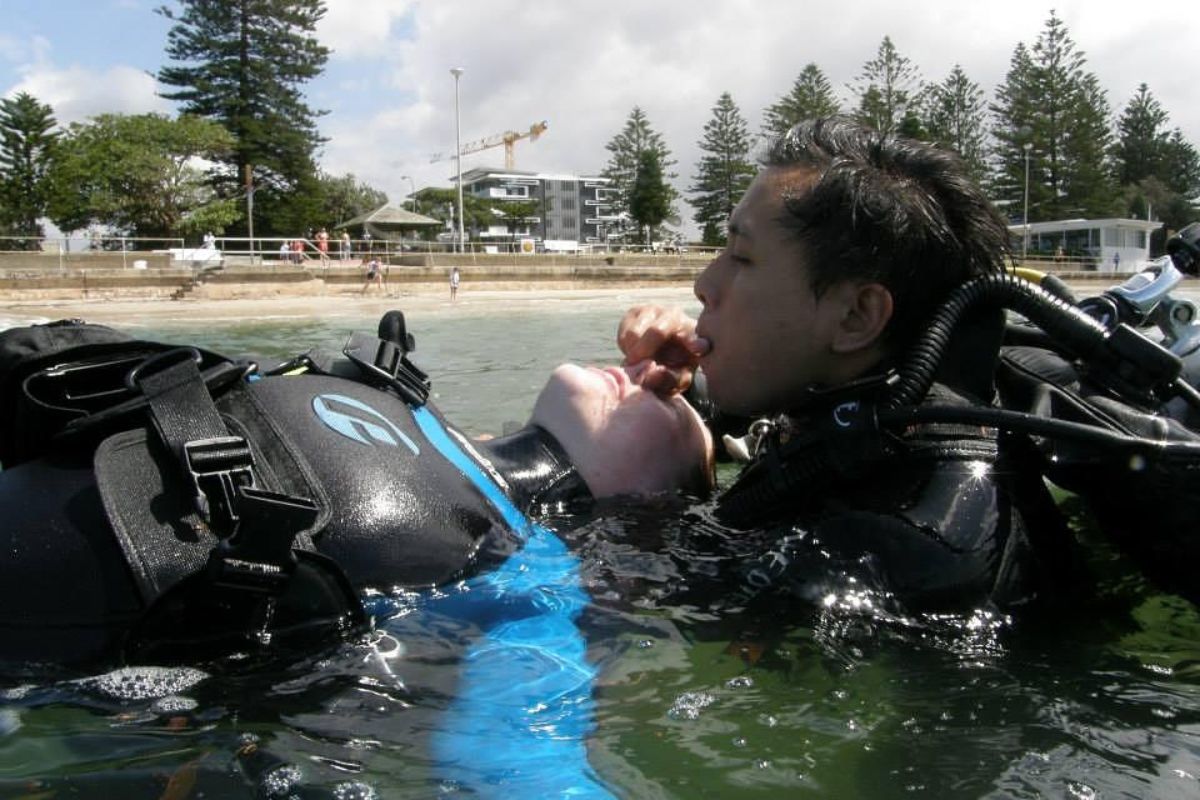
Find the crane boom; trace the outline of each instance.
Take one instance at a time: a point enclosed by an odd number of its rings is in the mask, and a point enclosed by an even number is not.
[[[461,154],[466,155],[478,152],[502,145],[505,147],[505,169],[510,170],[514,169],[514,146],[517,141],[528,138],[531,142],[536,140],[548,127],[548,123],[543,120],[531,125],[528,130],[521,132],[511,130],[496,134],[462,145]],[[431,156],[430,163],[447,160],[454,157],[454,153],[438,153]]]

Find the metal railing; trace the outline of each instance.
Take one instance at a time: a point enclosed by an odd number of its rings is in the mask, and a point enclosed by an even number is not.
[[[87,257],[121,255],[123,267],[129,267],[131,262],[136,262],[138,254],[167,251],[173,248],[183,248],[185,241],[181,238],[89,235],[85,236],[39,237],[7,235],[0,237],[0,255],[56,256],[59,269],[66,269],[68,257],[75,265],[86,264]]]
[[[325,254],[311,239],[299,237],[255,237],[253,241],[246,237],[216,237],[215,246],[224,256],[246,259],[252,264],[277,264],[312,265],[318,261],[322,267],[364,263],[373,258],[386,261],[404,255],[437,255],[470,259],[486,255],[549,255],[565,257],[594,255],[609,256],[618,254],[668,256],[683,258],[710,259],[719,252],[719,248],[663,243],[648,245],[584,242],[571,249],[546,249],[541,242],[504,240],[492,242],[482,241],[467,242],[461,253],[456,242],[412,239],[361,238],[346,240],[330,239]]]

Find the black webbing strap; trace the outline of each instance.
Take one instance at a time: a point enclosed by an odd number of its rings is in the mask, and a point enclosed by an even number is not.
[[[163,442],[181,466],[195,494],[198,510],[215,533],[223,538],[232,534],[238,523],[236,503],[239,486],[254,486],[253,460],[248,443],[240,437],[231,436],[212,399],[198,369],[199,353],[192,348],[177,348],[147,359],[128,375],[128,382],[136,385],[147,399],[154,425]]]
[[[179,348],[151,358],[132,371],[127,379],[145,395],[156,431],[183,471],[202,517],[219,539],[210,553],[208,568],[217,584],[258,592],[279,592],[297,565],[292,548],[298,535],[311,526],[319,516],[319,507],[310,499],[267,491],[257,484],[251,447],[243,437],[230,435],[198,369],[199,355],[193,348]]]

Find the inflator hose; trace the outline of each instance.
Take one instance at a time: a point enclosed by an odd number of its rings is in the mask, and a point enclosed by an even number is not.
[[[884,394],[880,408],[889,410],[919,404],[931,388],[937,370],[948,347],[952,333],[967,312],[984,302],[1017,311],[1041,328],[1062,347],[1085,360],[1108,339],[1109,331],[1102,323],[1055,295],[1015,275],[1002,273],[978,277],[955,289],[931,319],[928,329],[922,333],[898,370],[898,381]]]

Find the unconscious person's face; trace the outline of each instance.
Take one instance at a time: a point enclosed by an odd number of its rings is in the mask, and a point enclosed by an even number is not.
[[[624,494],[646,494],[681,488],[693,490],[710,489],[713,452],[711,435],[696,411],[679,395],[664,400],[639,386],[642,366],[595,368],[565,364],[556,369],[538,397],[530,421],[554,435],[596,498]]]

